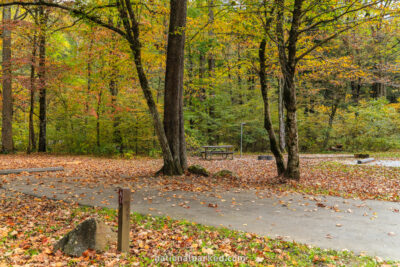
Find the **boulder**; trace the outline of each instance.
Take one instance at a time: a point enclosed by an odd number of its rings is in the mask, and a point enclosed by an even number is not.
[[[258,160],[273,160],[273,156],[267,155],[260,155],[259,157],[258,155]]]
[[[61,239],[54,245],[54,251],[61,250],[67,255],[77,257],[81,256],[83,252],[89,249],[95,250],[99,252],[105,251],[107,247],[111,242],[115,242],[117,240],[117,236],[115,232],[107,225],[103,222],[97,219],[90,218],[78,225],[75,229],[71,231]]]
[[[191,165],[188,169],[188,170],[190,173],[204,176],[208,177],[209,176],[209,172],[203,167],[199,165]]]

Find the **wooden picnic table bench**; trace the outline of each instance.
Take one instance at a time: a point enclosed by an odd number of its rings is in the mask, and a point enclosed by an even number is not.
[[[230,155],[232,160],[234,152],[232,151],[233,147],[232,145],[221,145],[219,146],[205,146],[201,147],[205,149],[201,153],[202,157],[205,159],[212,159],[212,155],[220,155],[223,157],[221,158],[227,159],[229,154]]]

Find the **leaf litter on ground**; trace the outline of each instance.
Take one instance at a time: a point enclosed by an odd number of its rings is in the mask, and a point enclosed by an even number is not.
[[[24,176],[29,176],[29,182],[46,178],[56,177],[65,181],[74,182],[83,187],[94,187],[100,183],[106,188],[121,185],[131,188],[132,191],[146,187],[152,187],[162,192],[179,190],[193,192],[223,192],[227,190],[256,190],[259,198],[296,192],[317,195],[329,195],[349,198],[372,199],[395,201],[400,201],[400,169],[380,166],[350,166],[343,164],[339,161],[329,161],[325,158],[301,158],[301,177],[299,181],[291,181],[285,184],[276,183],[276,167],[273,161],[257,160],[256,156],[246,156],[232,160],[203,160],[193,156],[189,158],[189,165],[200,164],[213,173],[223,170],[231,170],[236,175],[220,177],[206,177],[189,174],[174,177],[162,176],[155,177],[155,173],[162,167],[162,159],[146,158],[128,159],[91,157],[87,156],[43,155],[39,154],[25,155],[0,155],[0,169],[32,168],[61,166],[65,168],[64,172],[33,173],[13,174],[0,177],[0,184]],[[57,184],[49,182],[46,186],[53,189]]]

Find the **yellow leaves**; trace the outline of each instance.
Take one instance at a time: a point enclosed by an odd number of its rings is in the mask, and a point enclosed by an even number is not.
[[[265,252],[272,252],[271,248],[269,246],[265,246],[263,250]]]
[[[43,252],[44,253],[49,255],[53,253],[53,251],[49,248],[45,248]]]
[[[18,235],[18,231],[14,230],[10,232],[9,235],[13,237],[17,236]]]
[[[7,227],[3,227],[1,228],[0,229],[0,239],[7,236],[9,232],[9,229]]]
[[[214,254],[214,250],[211,248],[207,248],[203,247],[202,250],[202,252],[207,254],[210,255]]]

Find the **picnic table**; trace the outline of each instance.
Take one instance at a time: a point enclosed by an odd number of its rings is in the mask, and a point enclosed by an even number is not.
[[[205,149],[201,153],[203,158],[206,159],[212,159],[212,155],[220,155],[223,157],[221,158],[227,159],[229,154],[230,156],[231,154],[231,159],[233,159],[233,154],[234,154],[232,145],[222,145],[218,146],[205,146],[201,147]]]

